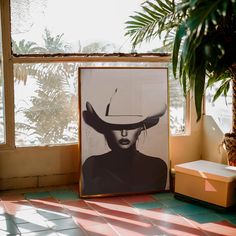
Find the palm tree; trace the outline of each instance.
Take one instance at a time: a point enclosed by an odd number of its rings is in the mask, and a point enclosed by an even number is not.
[[[132,44],[134,48],[138,45],[145,41],[149,42],[150,41],[162,36],[165,40],[165,43],[173,44],[173,34],[178,26],[182,21],[184,17],[184,12],[178,12],[177,14],[175,1],[168,0],[164,2],[160,0],[153,1],[146,1],[141,4],[142,11],[138,12],[134,12],[137,14],[130,16],[130,20],[126,21],[126,31],[125,35],[130,37]],[[165,48],[168,48],[169,45],[165,45]]]
[[[35,79],[37,85],[37,89],[34,95],[30,97],[30,106],[27,110],[24,103],[23,108],[17,108],[16,112],[23,113],[28,122],[22,121],[16,123],[18,137],[21,131],[25,135],[26,132],[31,138],[30,142],[35,144],[37,138],[37,143],[44,145],[65,142],[74,142],[77,138],[77,122],[78,112],[76,104],[77,98],[76,94],[69,91],[71,84],[69,80],[76,77],[78,65],[78,63],[60,63],[38,63],[14,64],[14,71],[15,81],[26,83],[28,79]],[[34,42],[22,40],[17,43],[16,41],[12,40],[12,45],[13,53],[17,55],[22,54],[45,54],[64,53],[70,51],[70,45],[63,41],[63,34],[56,35],[52,35],[48,29],[45,29],[43,36],[44,45],[40,47]],[[81,48],[81,52],[90,52],[105,51],[109,47],[114,47],[114,45],[95,42]],[[66,131],[70,129],[69,136]],[[76,125],[71,126],[72,123]]]
[[[101,52],[105,53],[103,52],[115,51],[116,48],[114,44],[102,42],[94,42],[92,43],[91,43],[87,45],[82,48],[82,53],[97,53]]]
[[[15,40],[12,40],[12,50],[14,53],[15,54],[31,54],[38,53],[44,50],[43,49],[43,48],[38,46],[35,42],[27,41],[23,39],[24,40],[20,40],[18,44]],[[29,64],[17,64],[14,66],[14,70],[15,78],[17,78],[18,82],[23,81],[24,84],[26,84],[27,79],[27,75],[29,71],[33,68],[33,66]]]
[[[214,101],[222,94],[227,95],[231,81],[233,89],[233,116],[232,133],[225,134],[225,138],[224,142],[228,151],[229,161],[232,165],[236,165],[236,144],[235,140],[236,136],[236,42],[236,0],[187,0],[171,1],[167,0],[164,4],[161,0],[145,1],[142,7],[143,12],[136,12],[135,16],[131,16],[132,20],[127,22],[127,33],[130,37],[134,47],[145,40],[149,40],[161,35],[164,31],[166,39],[174,30],[175,34],[173,42],[172,61],[174,76],[180,80],[185,95],[190,89],[194,91],[195,102],[195,106],[197,113],[197,120],[201,119],[202,101],[206,87],[220,82],[221,83],[213,99]]]
[[[37,139],[39,144],[52,144],[69,141],[71,137],[67,135],[65,131],[72,120],[77,122],[77,109],[72,109],[75,107],[72,103],[76,100],[75,95],[69,91],[70,86],[69,79],[75,76],[77,65],[74,63],[42,63],[38,64],[19,64],[15,69],[15,78],[18,80],[24,80],[25,83],[27,79],[34,78],[37,84],[37,90],[35,90],[35,95],[30,97],[31,105],[28,109],[23,108],[24,117],[26,117],[29,122],[28,123],[22,122],[16,124],[18,130],[28,131],[30,135]],[[46,29],[43,36],[44,42],[44,47],[37,47],[36,43],[21,41],[17,45],[14,41],[14,52],[19,54],[30,53],[47,53],[64,52],[67,45],[62,42],[62,35],[51,36],[53,35]]]

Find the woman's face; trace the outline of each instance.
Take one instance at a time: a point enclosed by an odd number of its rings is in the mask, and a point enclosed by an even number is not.
[[[133,129],[125,130],[127,129],[117,130],[111,130],[110,133],[110,138],[109,136],[110,141],[118,147],[122,149],[127,149],[134,145],[135,144],[137,140],[139,135],[140,135],[142,129],[140,128],[135,128],[137,129]]]

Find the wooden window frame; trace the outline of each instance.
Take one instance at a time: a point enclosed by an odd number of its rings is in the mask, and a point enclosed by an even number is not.
[[[137,63],[169,63],[171,60],[171,55],[167,53],[114,53],[106,54],[102,53],[84,54],[77,53],[39,54],[27,54],[21,55],[13,53],[11,47],[11,41],[10,6],[10,0],[0,0],[1,8],[1,18],[2,36],[3,58],[3,66],[4,88],[4,96],[5,118],[5,143],[0,145],[0,149],[15,149],[15,143],[14,100],[14,74],[13,70],[14,64],[19,63],[41,63],[64,62],[75,62],[79,63],[88,62],[106,62],[110,63],[114,62]],[[187,134],[190,126],[189,123],[189,98],[186,103],[186,110],[187,114],[186,121],[186,132]]]

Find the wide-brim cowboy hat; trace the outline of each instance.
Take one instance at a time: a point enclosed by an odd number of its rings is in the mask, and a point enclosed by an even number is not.
[[[152,107],[153,104],[154,94],[153,93],[151,97],[152,102],[147,102],[148,95],[146,92],[144,97],[141,96],[142,92],[140,88],[135,88],[131,89],[127,88],[116,88],[109,100],[109,102],[104,111],[98,114],[93,107],[88,101],[86,104],[86,109],[83,113],[84,120],[87,124],[91,126],[96,130],[103,133],[105,129],[134,129],[140,127],[147,129],[155,125],[159,122],[159,118],[164,115],[167,109],[166,104],[160,102],[159,105],[155,105],[155,107]],[[152,90],[148,89],[149,95]],[[154,104],[158,103],[156,100]]]
[[[165,105],[157,112],[153,114],[146,115],[146,116],[139,115],[125,116],[127,115],[121,116],[103,116],[103,119],[97,114],[92,105],[88,102],[86,102],[86,109],[83,113],[83,117],[85,122],[92,127],[97,131],[102,133],[106,130],[127,129],[127,130],[142,127],[146,129],[150,128],[156,125],[159,121],[160,117],[164,115],[167,109],[167,106]]]

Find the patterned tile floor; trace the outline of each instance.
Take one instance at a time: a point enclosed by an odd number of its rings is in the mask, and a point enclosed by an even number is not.
[[[2,192],[0,196],[0,236],[11,235],[34,236],[121,236],[155,236],[159,235],[176,236],[191,236],[195,235],[212,236],[236,236],[236,212],[218,212],[209,208],[178,200],[174,198],[172,193],[146,194],[142,195],[84,199],[79,199],[76,186],[65,186],[65,187],[46,189],[12,191]]]

